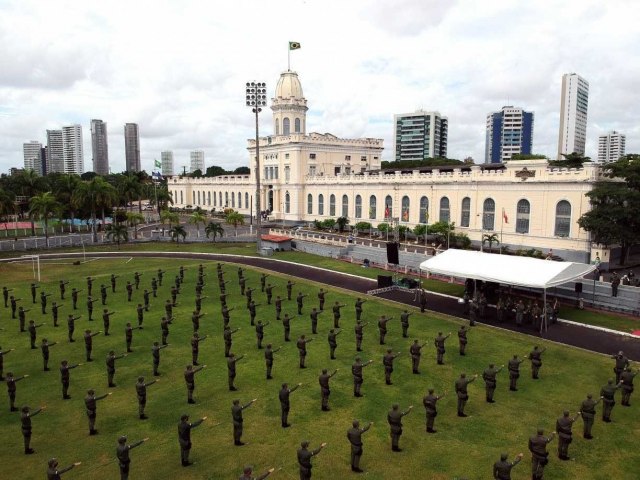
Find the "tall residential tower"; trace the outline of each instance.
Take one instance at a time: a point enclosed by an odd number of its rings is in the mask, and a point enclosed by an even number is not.
[[[46,169],[46,173],[64,173],[63,137],[62,134],[62,130],[47,130],[47,148]]]
[[[67,126],[62,126],[62,140],[64,169],[64,173],[67,173],[80,175],[84,173],[83,156],[83,146],[82,127],[78,124]]]
[[[190,152],[190,172],[192,173],[196,171],[196,170],[200,170],[203,175],[205,172],[205,167],[204,150],[195,150]]]
[[[501,111],[488,114],[486,124],[486,138],[485,163],[500,163],[510,160],[514,154],[532,154],[532,148],[534,121],[534,114],[531,112],[527,112],[520,108],[511,106],[504,106]]]
[[[97,119],[91,119],[91,126],[92,151],[93,163],[93,171],[100,175],[105,175],[109,174],[108,144],[107,141],[107,124],[101,120]]]
[[[428,158],[445,158],[447,153],[448,117],[442,117],[439,112],[427,112],[419,110],[414,113],[398,114],[394,116],[395,133],[394,138],[394,157],[395,161],[406,160],[424,160]]]
[[[602,163],[615,162],[621,157],[625,155],[626,145],[626,136],[616,131],[612,131],[605,135],[601,135],[599,138],[598,151],[598,163]]]
[[[42,144],[37,141],[31,141],[23,144],[24,168],[26,170],[32,170],[39,175],[42,175],[46,172],[43,172],[42,157]]]
[[[563,159],[562,154],[570,154],[574,152],[584,156],[585,151],[587,120],[589,89],[589,85],[587,81],[575,73],[562,75],[562,84],[559,134],[558,149],[558,159]]]
[[[127,123],[124,128],[125,144],[126,171],[131,172],[137,172],[141,170],[139,136],[138,125],[134,123]]]
[[[174,160],[172,151],[161,151],[161,168],[162,176],[170,176],[174,175]]]

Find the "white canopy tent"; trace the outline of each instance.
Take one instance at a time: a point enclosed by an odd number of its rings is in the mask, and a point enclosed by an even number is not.
[[[571,262],[560,262],[510,255],[501,255],[472,251],[450,249],[425,261],[420,264],[420,269],[430,274],[437,274],[461,278],[479,280],[517,286],[531,287],[543,289],[546,303],[546,289],[582,278],[587,274],[595,270],[597,266]]]

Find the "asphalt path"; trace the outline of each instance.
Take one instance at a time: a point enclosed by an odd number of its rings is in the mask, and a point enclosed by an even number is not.
[[[131,257],[174,258],[242,264],[288,275],[363,294],[377,286],[374,280],[306,265],[269,258],[205,253],[180,252],[97,252],[90,255],[92,257]],[[527,327],[519,328],[510,323],[496,323],[495,318],[495,309],[487,308],[488,318],[476,322],[553,341],[607,355],[613,355],[622,350],[629,359],[640,362],[640,339],[614,333],[605,332],[584,326],[562,323],[550,325],[548,330],[541,334]],[[453,316],[463,318],[462,305],[458,303],[458,299],[434,293],[428,293],[428,310]],[[413,293],[401,291],[390,291],[378,296],[403,304],[417,308]],[[65,258],[84,255],[81,253],[40,254],[41,258]],[[18,258],[0,260],[5,262],[19,259]]]

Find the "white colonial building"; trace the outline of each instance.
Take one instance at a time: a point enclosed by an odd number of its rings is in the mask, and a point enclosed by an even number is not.
[[[568,260],[587,261],[597,253],[592,250],[588,233],[580,228],[576,220],[591,207],[585,195],[601,175],[597,165],[587,164],[581,169],[551,169],[545,160],[514,161],[491,165],[470,165],[402,170],[380,170],[383,140],[370,138],[342,139],[328,133],[306,133],[307,104],[296,72],[287,71],[281,74],[272,102],[274,135],[259,138],[262,191],[261,206],[270,210],[274,219],[290,221],[309,221],[346,216],[352,225],[361,221],[371,222],[374,226],[394,217],[408,227],[444,220],[455,222],[456,231],[466,233],[472,241],[479,242],[484,234],[491,232],[501,235],[503,244],[513,249],[530,248],[553,252]],[[174,176],[167,180],[176,207],[199,206],[205,209],[230,207],[244,214],[255,214],[255,181],[252,175],[228,175],[210,178],[185,178]],[[249,159],[255,159],[255,140],[248,140]]]

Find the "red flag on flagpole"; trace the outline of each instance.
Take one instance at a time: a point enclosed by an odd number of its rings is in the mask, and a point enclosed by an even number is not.
[[[385,218],[389,218],[389,213],[390,213],[388,204],[385,208]]]
[[[504,222],[508,224],[508,218],[506,213],[504,209],[504,207],[502,210]]]

